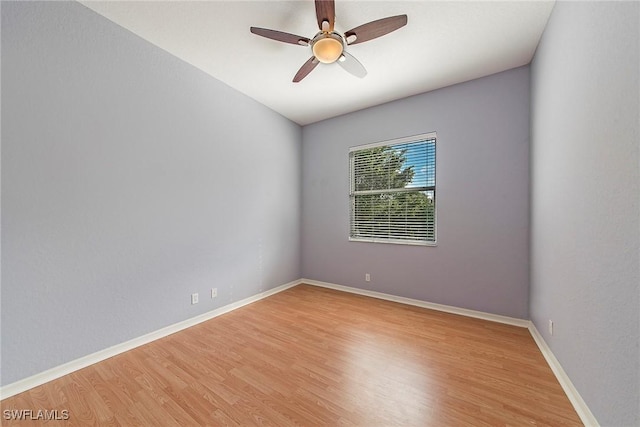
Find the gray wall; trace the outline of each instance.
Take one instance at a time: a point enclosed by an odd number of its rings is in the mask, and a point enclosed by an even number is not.
[[[2,380],[4,385],[82,356],[299,278],[300,257],[301,127],[74,2],[2,2]],[[190,305],[190,293],[200,292],[200,304]],[[211,287],[218,287],[219,297],[212,301],[209,296]]]
[[[633,2],[557,2],[532,64],[532,248],[530,310],[532,319],[597,419],[604,426],[640,426],[640,355],[639,351],[640,215],[639,100],[640,4]],[[554,336],[548,335],[547,328],[549,318],[555,322]]]
[[[529,68],[523,67],[513,70],[316,123],[303,128],[303,158],[302,275],[306,278],[520,318],[528,318],[529,136]],[[348,148],[353,146],[431,131],[437,131],[437,247],[425,247],[348,241],[349,215]],[[371,283],[363,281],[366,272],[371,273]]]

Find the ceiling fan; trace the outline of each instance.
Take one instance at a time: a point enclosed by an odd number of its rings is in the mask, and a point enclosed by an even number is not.
[[[250,31],[257,35],[278,41],[292,44],[311,47],[313,56],[304,63],[293,78],[293,82],[299,82],[309,74],[320,62],[328,64],[337,62],[343,68],[350,73],[360,78],[364,77],[368,73],[363,65],[354,57],[345,50],[347,46],[371,40],[396,30],[407,24],[407,15],[392,16],[367,23],[354,28],[341,34],[334,30],[335,12],[335,0],[315,0],[316,17],[320,31],[311,39],[305,37],[270,29],[251,27]]]

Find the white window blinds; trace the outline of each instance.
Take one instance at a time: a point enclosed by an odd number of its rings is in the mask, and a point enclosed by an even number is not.
[[[436,134],[432,133],[402,139],[350,148],[350,199],[351,205],[350,240],[415,244],[435,244],[436,238],[435,208],[436,198]]]

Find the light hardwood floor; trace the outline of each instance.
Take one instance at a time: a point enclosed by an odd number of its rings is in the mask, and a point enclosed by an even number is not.
[[[68,410],[70,420],[45,423],[49,425],[195,426],[200,425],[294,425],[313,426],[330,425],[391,426],[582,425],[578,417],[530,335],[525,329],[301,284],[276,295],[94,365],[2,401],[1,409]],[[27,425],[31,423],[3,421],[3,425]]]

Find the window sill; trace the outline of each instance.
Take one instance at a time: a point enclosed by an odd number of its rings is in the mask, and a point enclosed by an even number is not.
[[[437,242],[428,242],[408,241],[402,240],[380,239],[375,239],[355,238],[349,237],[349,241],[355,242],[374,243],[381,243],[402,245],[415,246],[424,246],[433,247],[437,246]]]

